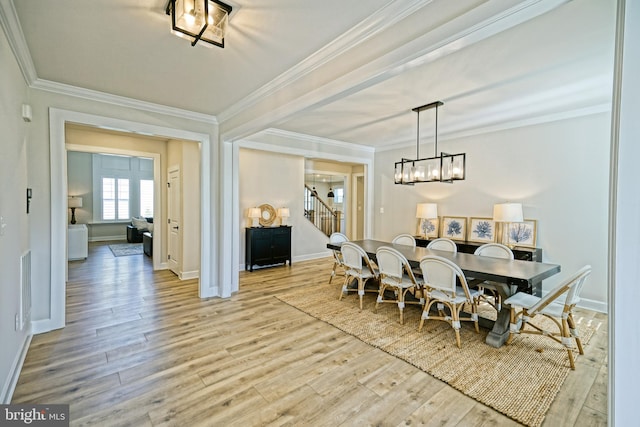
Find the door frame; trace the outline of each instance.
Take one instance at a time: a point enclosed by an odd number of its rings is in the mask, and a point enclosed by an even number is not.
[[[159,136],[198,142],[200,146],[201,180],[201,244],[199,294],[201,298],[218,295],[219,289],[211,284],[217,284],[217,277],[213,277],[215,266],[211,266],[212,253],[211,236],[213,231],[211,225],[217,218],[211,208],[211,143],[209,134],[199,133],[179,129],[61,109],[49,107],[51,201],[51,233],[50,238],[51,248],[50,297],[49,318],[41,320],[32,321],[32,332],[35,334],[65,327],[66,299],[66,262],[67,244],[66,240],[67,224],[67,172],[65,124],[70,123],[120,130],[124,132]],[[203,220],[207,218],[212,218],[211,222]]]
[[[171,256],[170,250],[171,248],[171,218],[172,194],[176,189],[171,185],[171,174],[176,173],[178,176],[178,180],[179,184],[177,189],[180,199],[182,199],[181,190],[182,181],[180,174],[180,167],[177,165],[172,165],[167,170],[167,182],[168,186],[167,191],[167,255]],[[179,239],[177,243],[178,259],[176,267],[177,272],[170,267],[171,263],[169,258],[166,261],[167,268],[175,273],[179,277],[182,279],[182,247],[183,243],[182,230],[179,230]],[[174,208],[179,211],[179,227],[182,227],[182,201],[180,200]]]

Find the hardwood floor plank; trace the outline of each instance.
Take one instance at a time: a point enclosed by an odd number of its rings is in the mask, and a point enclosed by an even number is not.
[[[301,287],[313,293],[328,281],[332,258],[316,260],[240,273],[240,291],[229,298],[199,299],[197,280],[181,281],[170,271],[152,271],[152,260],[145,256],[114,257],[106,244],[91,243],[87,260],[70,262],[67,289],[67,328],[34,336],[13,396],[12,403],[69,403],[72,426],[154,426],[158,425],[291,426],[411,425],[514,426],[519,424],[467,397],[411,365],[367,344],[278,300],[275,296]],[[576,371],[571,372],[545,419],[542,427],[606,425],[607,395],[607,315],[579,309],[580,321],[601,325],[585,350],[587,354],[578,358]],[[357,297],[345,302],[357,304]]]

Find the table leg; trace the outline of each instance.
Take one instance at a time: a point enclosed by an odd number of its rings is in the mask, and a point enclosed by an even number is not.
[[[480,318],[480,326],[492,329],[488,334],[485,342],[489,345],[496,348],[501,347],[507,340],[509,336],[510,312],[510,306],[506,306],[504,302],[512,293],[509,285],[505,283],[499,283],[495,282],[487,283],[486,282],[482,285],[487,289],[492,289],[499,293],[502,298],[503,303],[501,309],[497,314],[497,318],[495,322],[488,319]]]

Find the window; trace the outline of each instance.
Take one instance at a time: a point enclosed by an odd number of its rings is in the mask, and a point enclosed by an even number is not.
[[[334,203],[338,203],[339,204],[343,203],[344,199],[344,188],[336,188],[334,191]]]
[[[154,180],[140,180],[140,212],[141,216],[147,217],[153,217],[153,200]]]
[[[96,223],[103,222],[124,222],[133,217],[143,216],[152,219],[154,212],[154,160],[150,158],[135,157],[120,155],[103,154],[93,153],[92,158],[93,200],[93,219]]]
[[[130,218],[129,210],[129,179],[106,177],[102,177],[102,220],[125,220]]]

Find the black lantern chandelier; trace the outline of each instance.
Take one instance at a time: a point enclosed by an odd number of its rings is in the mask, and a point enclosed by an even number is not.
[[[172,23],[172,32],[177,35],[192,40],[191,46],[194,46],[200,40],[224,48],[224,40],[230,14],[233,8],[219,0],[170,0],[167,5],[166,10],[166,15],[171,15]]]
[[[410,159],[402,158],[401,161],[395,163],[395,167],[394,180],[395,184],[412,185],[416,183],[429,182],[446,182],[451,183],[457,180],[464,180],[466,175],[465,171],[466,153],[451,154],[441,152],[438,156],[437,146],[438,136],[438,107],[444,105],[441,100],[411,109],[417,113],[417,128],[416,159]],[[421,159],[419,155],[420,133],[420,111],[435,108],[435,140],[434,157],[426,158]]]

